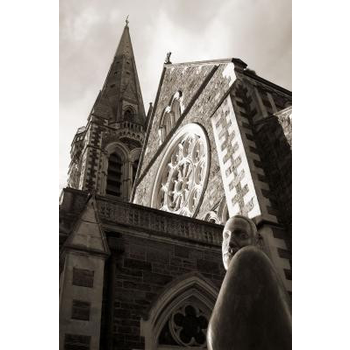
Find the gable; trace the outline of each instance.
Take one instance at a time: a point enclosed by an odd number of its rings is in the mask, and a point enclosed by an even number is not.
[[[103,254],[109,254],[109,250],[105,235],[101,227],[96,209],[95,199],[92,196],[87,203],[71,234],[65,243],[63,248],[68,248],[87,251],[92,252]]]

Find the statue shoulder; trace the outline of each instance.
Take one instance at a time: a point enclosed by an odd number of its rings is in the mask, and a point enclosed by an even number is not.
[[[240,249],[234,256],[232,260],[236,264],[241,264],[246,265],[247,263],[249,267],[252,263],[263,263],[272,266],[271,262],[267,255],[259,248],[255,246],[247,246],[245,247]]]

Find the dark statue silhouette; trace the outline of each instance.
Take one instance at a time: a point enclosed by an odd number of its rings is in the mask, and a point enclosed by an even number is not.
[[[222,250],[224,267],[227,271],[216,302],[209,324],[207,332],[207,345],[209,350],[287,350],[292,348],[292,333],[290,303],[289,297],[275,269],[266,254],[256,246],[258,237],[256,227],[253,221],[243,216],[238,215],[229,219],[224,227]]]

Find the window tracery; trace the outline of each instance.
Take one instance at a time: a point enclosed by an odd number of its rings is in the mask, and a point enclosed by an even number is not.
[[[174,345],[186,347],[206,348],[206,333],[208,325],[208,319],[203,310],[195,305],[188,304],[184,304],[177,309],[171,314],[169,319],[165,324],[159,336],[159,340],[158,341],[159,345]]]
[[[177,278],[171,282],[153,303],[152,307],[146,312],[147,317],[141,320],[141,335],[145,337],[145,349],[156,350],[183,349],[190,348],[194,350],[206,349],[206,344],[203,340],[203,335],[206,336],[207,323],[209,319],[218,295],[218,289],[213,284],[206,280],[197,272],[191,272]]]
[[[197,124],[188,124],[177,133],[170,144],[164,157],[157,176],[152,198],[152,206],[158,209],[190,217],[195,215],[204,191],[207,182],[209,166],[209,157],[207,137],[201,127]]]

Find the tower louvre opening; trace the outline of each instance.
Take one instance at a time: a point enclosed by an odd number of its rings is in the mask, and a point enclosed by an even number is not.
[[[122,175],[122,167],[123,165],[121,157],[116,153],[114,153],[110,155],[108,165],[107,186],[106,190],[106,194],[112,195],[114,196],[121,197]]]

